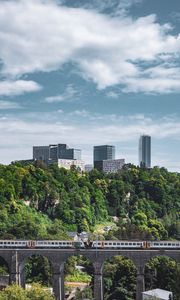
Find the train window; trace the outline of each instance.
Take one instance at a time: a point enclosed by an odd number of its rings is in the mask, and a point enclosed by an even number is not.
[[[168,246],[171,246],[173,244],[169,243],[168,242]]]
[[[116,243],[113,243],[113,245],[116,245]]]
[[[133,243],[133,245],[136,245],[136,243]]]
[[[112,245],[112,243],[109,243],[109,245]]]
[[[124,245],[124,243],[121,243],[121,245]]]
[[[125,243],[125,245],[128,245],[128,243]]]
[[[129,245],[132,245],[132,243],[129,243]]]

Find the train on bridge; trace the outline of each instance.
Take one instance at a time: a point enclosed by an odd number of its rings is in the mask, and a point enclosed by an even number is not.
[[[99,241],[101,240],[91,241],[84,241],[80,239],[75,241],[71,240],[0,240],[0,249],[4,248],[23,249],[21,248],[40,249],[96,249],[137,249],[155,249],[153,250],[159,249],[170,250],[175,249],[180,250],[180,241],[140,241],[128,240],[130,241],[124,240],[107,240]]]

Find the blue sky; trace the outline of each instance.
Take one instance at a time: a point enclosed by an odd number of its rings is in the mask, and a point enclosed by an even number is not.
[[[125,158],[127,162],[138,164],[138,139],[141,134],[148,134],[152,136],[152,164],[166,167],[171,171],[180,171],[180,96],[180,7],[179,0],[76,0],[1,0],[0,5],[0,138],[0,163],[9,163],[14,160],[32,158],[32,145],[44,145],[52,143],[66,143],[73,147],[81,148],[83,152],[83,158],[86,163],[91,163],[93,145],[108,144],[116,145],[116,158]]]

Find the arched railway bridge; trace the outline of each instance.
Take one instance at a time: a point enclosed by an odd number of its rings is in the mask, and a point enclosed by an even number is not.
[[[53,280],[53,289],[56,299],[57,300],[64,300],[64,265],[68,258],[71,256],[83,255],[86,258],[93,264],[94,270],[94,300],[103,300],[103,265],[106,260],[111,258],[115,256],[123,256],[131,259],[134,263],[137,269],[137,277],[136,300],[142,300],[142,292],[145,290],[144,273],[146,263],[152,258],[156,256],[166,256],[180,263],[180,249],[133,249],[63,249],[32,249],[34,248],[20,249],[15,248],[13,249],[4,248],[0,250],[0,256],[4,259],[8,266],[10,271],[10,283],[16,283],[24,288],[25,282],[25,264],[28,258],[34,255],[38,255],[42,256],[47,257],[52,266],[53,274],[52,282]]]

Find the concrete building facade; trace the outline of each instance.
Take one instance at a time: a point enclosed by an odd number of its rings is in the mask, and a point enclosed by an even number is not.
[[[105,173],[117,173],[121,168],[122,170],[122,168],[125,163],[125,159],[116,159],[114,160],[103,160],[102,165],[102,171]]]
[[[125,159],[115,159],[113,160],[104,160],[95,162],[95,168],[100,171],[107,174],[110,173],[117,173],[121,168],[122,170],[122,168],[125,163]]]
[[[81,172],[85,171],[85,165],[84,161],[80,160],[63,159],[58,159],[58,165],[60,168],[64,168],[69,170],[74,166],[77,170],[78,168]]]

